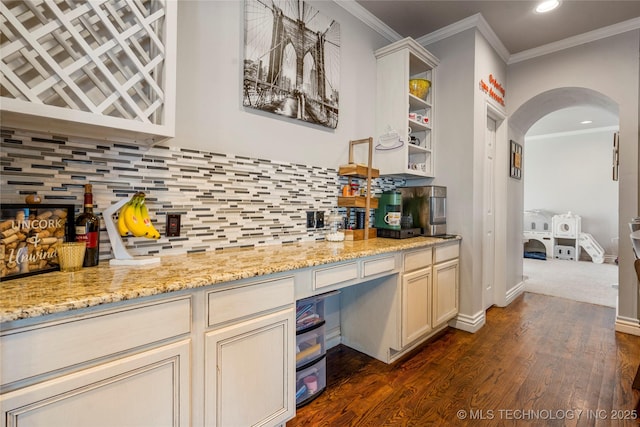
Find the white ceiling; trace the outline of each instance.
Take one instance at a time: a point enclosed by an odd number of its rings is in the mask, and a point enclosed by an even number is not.
[[[480,13],[510,53],[513,54],[626,21],[640,16],[640,0],[561,0],[561,5],[555,10],[546,14],[536,14],[533,9],[540,2],[528,0],[478,0],[474,1],[450,0],[355,0],[364,8],[403,37],[412,37],[416,39],[476,14]]]
[[[586,131],[604,128],[613,128],[619,126],[619,120],[618,115],[601,108],[590,106],[576,106],[558,110],[543,117],[532,126],[528,131],[526,137],[580,131]],[[591,124],[581,124],[580,122],[586,120],[592,120]]]

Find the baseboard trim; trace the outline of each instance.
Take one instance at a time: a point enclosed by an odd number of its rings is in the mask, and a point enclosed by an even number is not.
[[[640,320],[636,319],[626,318],[618,316],[615,322],[615,331],[632,335],[640,336]]]
[[[470,316],[463,314],[459,314],[453,319],[449,322],[449,326],[458,329],[462,330],[467,332],[474,333],[481,329],[486,322],[486,312],[482,310],[472,316]]]
[[[341,336],[341,332],[340,325],[330,330],[325,330],[325,347],[327,350],[338,345],[342,342]]]
[[[505,307],[512,303],[518,296],[520,296],[524,291],[524,281],[521,281],[516,285],[512,288],[507,291],[505,297]]]

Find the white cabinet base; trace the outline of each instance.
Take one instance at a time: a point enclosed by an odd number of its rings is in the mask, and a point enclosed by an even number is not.
[[[0,400],[2,411],[2,427],[18,427],[45,426],[52,427],[81,426],[102,427],[125,426],[190,426],[190,381],[189,376],[190,340],[178,342],[80,371],[2,395]]]
[[[431,307],[432,295],[432,278],[431,267],[428,267],[408,273],[403,275],[402,284],[402,346],[403,348],[432,330],[432,312]]]
[[[457,258],[446,262],[434,265],[433,270],[433,300],[434,304],[433,311],[433,324],[438,325],[447,321],[454,317],[458,312],[458,288],[459,262]]]
[[[231,426],[272,426],[286,421],[295,415],[295,356],[294,339],[295,329],[294,308],[287,309],[242,322],[207,333],[205,340],[206,363],[205,368],[205,425],[222,427]]]

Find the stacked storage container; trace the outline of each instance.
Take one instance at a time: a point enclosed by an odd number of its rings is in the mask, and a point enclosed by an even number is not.
[[[300,407],[308,403],[320,395],[326,389],[326,359],[325,334],[324,301],[327,295],[321,295],[297,301],[296,326],[297,343],[296,354],[296,406]]]

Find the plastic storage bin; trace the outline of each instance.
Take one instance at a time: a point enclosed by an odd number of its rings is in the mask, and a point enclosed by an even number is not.
[[[296,314],[296,331],[306,330],[316,325],[324,322],[324,302],[326,296],[319,295],[321,296],[312,297],[297,301]]]
[[[299,407],[308,403],[319,395],[326,387],[326,357],[324,304],[327,297],[338,294],[339,290],[299,300],[296,305],[296,368],[297,374],[296,397],[296,406]]]
[[[325,324],[324,319],[321,323],[314,325],[307,329],[298,332],[296,339],[296,367],[302,366],[325,354]]]
[[[300,407],[310,402],[322,393],[326,388],[326,356],[323,357],[310,365],[299,370],[298,371],[296,377],[296,406]]]

